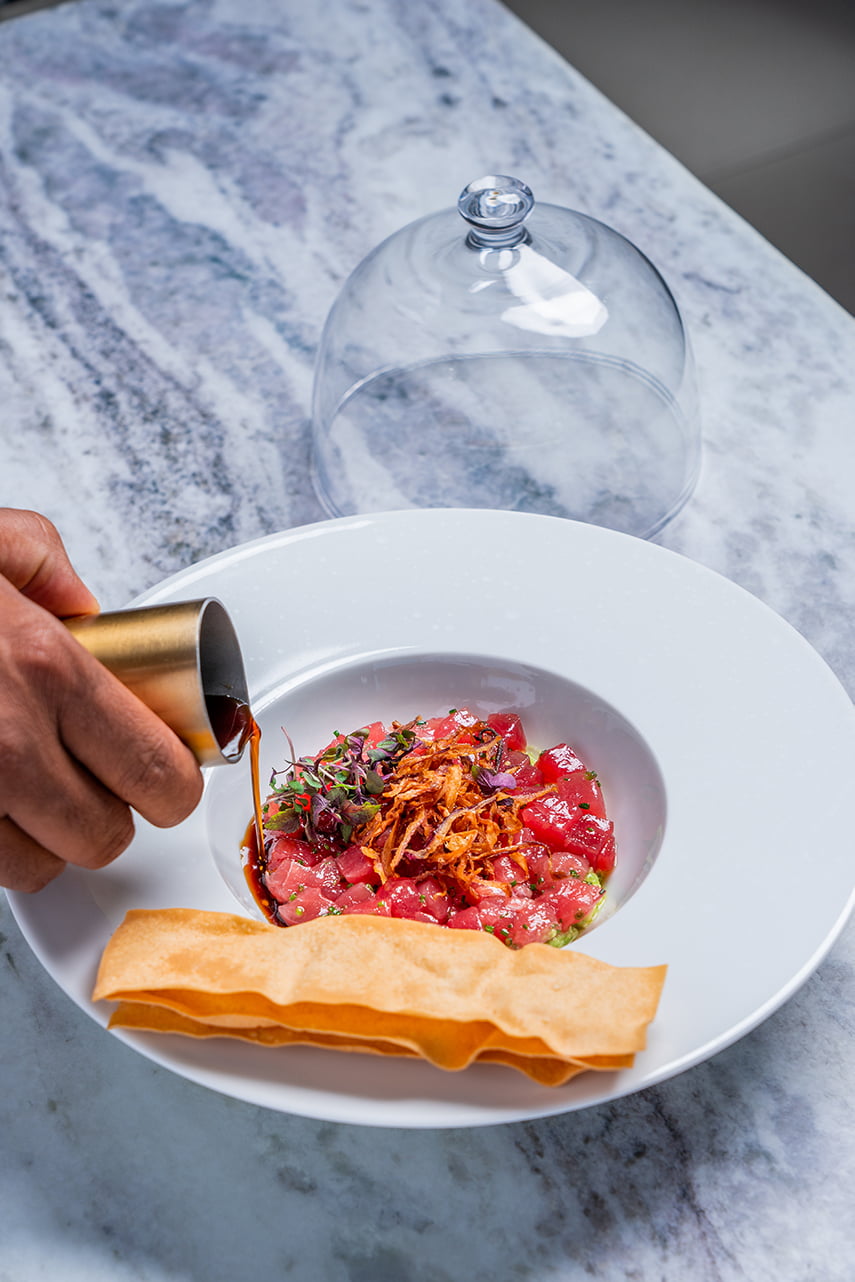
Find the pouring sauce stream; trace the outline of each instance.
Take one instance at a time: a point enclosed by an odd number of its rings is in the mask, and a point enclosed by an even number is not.
[[[253,816],[245,835],[243,845],[248,848],[249,855],[245,870],[246,877],[255,899],[266,909],[268,905],[260,878],[259,862],[264,852],[264,839],[261,803],[259,762],[261,731],[247,703],[230,695],[214,695],[208,697],[207,706],[212,729],[223,754],[227,760],[238,760],[248,743],[250,758]]]

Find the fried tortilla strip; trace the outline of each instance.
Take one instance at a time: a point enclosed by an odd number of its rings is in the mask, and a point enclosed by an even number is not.
[[[626,1066],[644,1045],[646,1028],[655,1014],[666,968],[615,968],[575,952],[536,944],[514,952],[486,933],[450,930],[402,919],[342,916],[318,919],[295,928],[282,929],[235,915],[171,909],[130,912],[104,951],[93,998],[121,1001],[111,1026],[144,1027],[143,1008],[150,1008],[150,1028],[207,1036],[236,1036],[274,1046],[296,1042],[419,1056],[444,1069],[457,1070],[479,1061],[509,1063],[539,1080],[553,1079],[571,1068],[607,1071]]]
[[[161,1033],[176,1033],[201,1039],[228,1036],[270,1047],[298,1045],[372,1054],[391,1057],[419,1058],[418,1053],[402,1045],[377,1039],[363,1039],[337,1035],[297,1031],[281,1027],[251,1027],[226,1029],[220,1026],[188,1018],[164,1007],[144,1003],[120,1002],[110,1022],[110,1026]],[[631,1066],[634,1057],[628,1056],[566,1062],[553,1057],[520,1055],[508,1050],[483,1050],[476,1058],[475,1063],[493,1063],[519,1070],[541,1085],[554,1086],[562,1085],[578,1074],[592,1068],[608,1071]]]
[[[514,847],[523,826],[519,811],[540,796],[555,792],[554,783],[538,790],[509,793],[501,789],[486,796],[473,775],[476,767],[501,764],[502,741],[497,731],[484,722],[475,727],[463,725],[447,738],[421,740],[417,750],[402,757],[378,800],[379,812],[357,830],[356,838],[368,857],[374,859],[381,881],[386,881],[406,858],[418,859],[423,870],[439,874],[457,888],[490,880],[490,861],[499,851],[499,837],[527,875],[526,855]]]

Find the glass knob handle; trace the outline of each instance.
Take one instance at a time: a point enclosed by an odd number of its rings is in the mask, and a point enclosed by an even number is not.
[[[471,228],[469,242],[480,247],[500,248],[519,243],[527,236],[523,223],[534,207],[534,197],[528,186],[518,179],[504,175],[488,175],[471,183],[461,192],[457,205],[458,211]]]

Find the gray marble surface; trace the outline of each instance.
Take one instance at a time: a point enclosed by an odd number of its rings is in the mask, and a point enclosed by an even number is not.
[[[59,524],[76,564],[106,606],[118,606],[168,573],[237,542],[322,516],[308,479],[308,415],[313,355],[324,316],[345,276],[371,246],[411,218],[452,203],[460,186],[485,171],[520,173],[543,199],[581,209],[622,230],[657,262],[682,304],[697,354],[705,435],[704,468],[694,500],[658,540],[742,583],[798,627],[852,691],[855,687],[855,326],[848,316],[492,0],[187,0],[80,0],[0,26],[0,504],[37,507]],[[357,1282],[602,1278],[668,1282],[848,1282],[853,1276],[853,931],[849,928],[795,998],[741,1042],[667,1084],[615,1103],[551,1120],[466,1131],[388,1131],[315,1122],[254,1109],[182,1081],[115,1042],[70,1004],[31,955],[3,901],[0,1111],[0,1281],[229,1282],[251,1277]]]

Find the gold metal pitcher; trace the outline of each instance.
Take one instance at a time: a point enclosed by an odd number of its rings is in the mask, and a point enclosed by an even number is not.
[[[235,629],[222,603],[213,597],[199,600],[122,610],[63,620],[70,633],[178,735],[203,766],[235,762],[241,758],[251,724],[248,691],[243,660]]]

